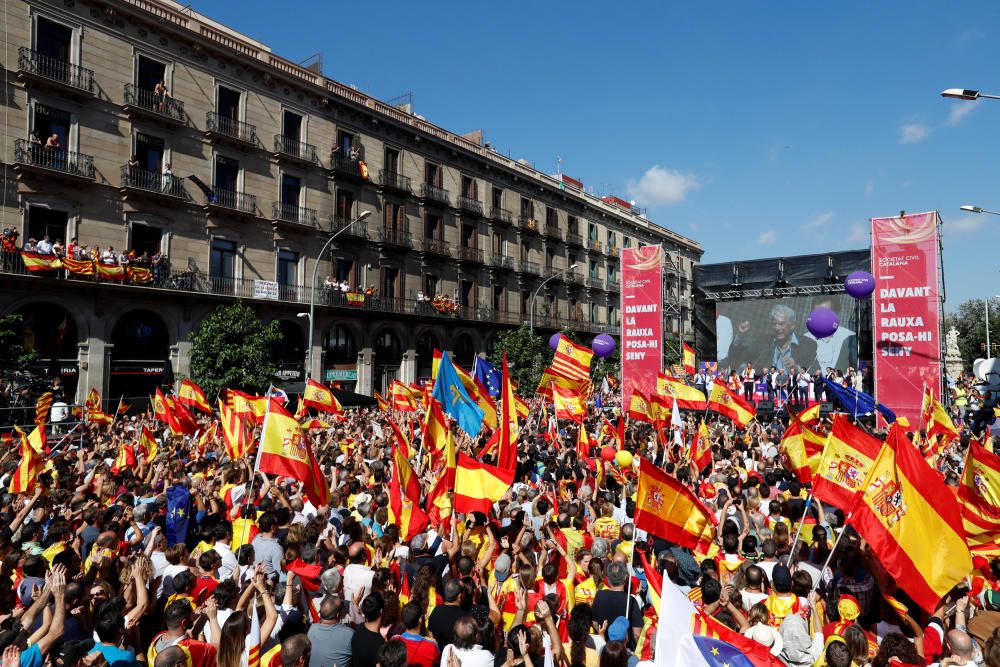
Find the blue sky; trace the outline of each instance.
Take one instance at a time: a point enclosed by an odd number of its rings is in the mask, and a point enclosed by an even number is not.
[[[1000,94],[998,2],[771,3],[691,2],[572,3],[568,2],[457,3],[212,0],[194,8],[271,46],[276,53],[298,61],[320,50],[327,75],[385,100],[412,90],[417,113],[455,132],[479,129],[498,149],[554,174],[558,155],[564,172],[598,191],[638,200],[656,222],[702,242],[707,262],[819,252],[868,246],[868,218],[937,209],[942,213],[949,312],[962,300],[1000,292],[996,260],[1000,237],[1000,217],[963,214],[959,205],[974,204],[1000,211],[1000,101],[961,102],[940,98],[941,89],[962,86]]]

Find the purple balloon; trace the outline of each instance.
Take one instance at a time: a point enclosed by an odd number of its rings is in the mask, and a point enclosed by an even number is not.
[[[806,323],[807,329],[811,333],[818,339],[826,338],[834,334],[839,326],[839,321],[837,315],[832,309],[821,307],[812,311],[809,316]]]
[[[856,299],[866,298],[872,294],[876,286],[874,277],[871,273],[864,271],[857,271],[848,275],[844,282],[845,289],[849,295]]]
[[[557,349],[561,335],[561,333],[554,333],[550,338],[548,344],[553,351],[557,350]]]
[[[616,347],[616,343],[613,337],[605,333],[597,335],[594,339],[592,344],[592,348],[596,356],[603,358],[610,356],[614,351]]]

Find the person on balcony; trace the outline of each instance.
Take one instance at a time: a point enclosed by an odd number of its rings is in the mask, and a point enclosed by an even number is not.
[[[114,250],[112,246],[108,246],[108,247],[100,256],[100,261],[105,264],[112,265],[116,264],[116,255]]]
[[[360,158],[360,149],[358,145],[352,145],[350,151],[350,159],[353,161],[358,161]]]
[[[37,240],[33,238],[28,238],[24,245],[23,251],[28,252],[37,252]]]
[[[44,235],[42,240],[37,242],[36,250],[39,254],[46,255],[53,255],[53,247],[50,239],[48,235]]]
[[[161,80],[154,86],[153,95],[154,108],[160,112],[164,112],[166,105],[166,99],[168,98],[169,94],[164,82]]]
[[[172,193],[173,187],[172,188],[173,181],[171,163],[167,162],[164,165],[162,173],[162,188],[164,193]]]
[[[58,134],[54,133],[49,136],[45,144],[45,148],[53,150],[62,150],[60,139]]]
[[[57,238],[52,245],[52,251],[56,256],[61,258],[65,256],[65,249],[63,245],[62,240]]]

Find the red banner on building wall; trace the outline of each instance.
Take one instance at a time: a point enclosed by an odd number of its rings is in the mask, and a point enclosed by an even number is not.
[[[913,424],[918,425],[924,385],[932,387],[935,397],[940,397],[940,340],[939,279],[937,261],[938,239],[937,233],[938,217],[936,211],[895,217],[872,219],[872,256],[877,288],[874,294],[874,366],[876,399]]]
[[[622,329],[621,338],[622,382],[623,404],[627,405],[635,388],[647,396],[655,393],[657,375],[662,369],[663,322],[662,301],[662,262],[663,252],[661,246],[644,246],[636,248],[623,248],[621,256],[622,280],[621,295],[622,299],[621,312]]]

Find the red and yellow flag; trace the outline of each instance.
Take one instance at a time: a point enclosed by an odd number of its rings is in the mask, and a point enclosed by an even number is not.
[[[449,494],[455,485],[455,480],[457,463],[456,448],[449,428],[444,447],[444,465],[441,470],[436,481],[428,493],[425,503],[431,522],[443,531],[450,530],[450,521],[452,513],[452,502]]]
[[[553,367],[544,369],[535,393],[540,396],[551,398],[551,389],[553,384],[563,389],[576,391],[583,395],[589,395],[592,391],[592,384],[588,377],[582,379],[577,377],[569,377]]]
[[[54,255],[44,255],[32,252],[22,251],[21,256],[26,269],[30,272],[37,272],[57,270],[62,267],[62,263],[58,257]]]
[[[691,460],[699,471],[712,463],[712,444],[709,431],[704,419],[702,419],[699,426],[692,439],[691,448]]]
[[[723,382],[716,382],[708,399],[707,408],[727,417],[739,428],[744,428],[755,416],[755,408],[731,390]]]
[[[170,429],[174,434],[192,435],[199,430],[198,424],[188,409],[181,403],[171,396],[165,397],[167,408],[167,422]]]
[[[590,443],[586,428],[583,422],[584,420],[581,418],[579,425],[576,442],[577,458],[581,460],[589,457]]]
[[[813,472],[809,464],[809,459],[806,449],[802,423],[793,415],[783,435],[780,445],[780,451],[785,467],[795,475],[801,484],[811,483]]]
[[[389,403],[379,392],[375,391],[373,394],[377,401],[379,410],[385,412],[390,411],[391,407]]]
[[[429,516],[419,505],[420,488],[417,476],[406,457],[402,453],[399,448],[394,448],[394,466],[393,475],[389,485],[389,509],[390,521],[400,527],[400,535],[403,540],[410,540],[425,529],[429,521]]]
[[[672,397],[677,403],[679,409],[694,410],[705,410],[707,403],[705,395],[702,391],[686,384],[682,381],[669,375],[658,373],[657,378],[657,394],[661,396]]]
[[[137,467],[137,460],[135,450],[132,445],[121,443],[118,448],[118,452],[115,460],[112,466],[112,472],[116,474],[125,469],[133,469]]]
[[[854,503],[855,495],[861,490],[873,463],[882,448],[882,441],[850,423],[845,415],[837,414],[834,418],[833,423],[813,485],[813,493],[819,499],[846,511]]]
[[[552,396],[555,415],[557,419],[566,419],[581,423],[586,412],[586,405],[584,397],[575,391],[562,389],[557,386],[553,385],[552,390]]]
[[[907,437],[902,426],[892,425],[884,445],[872,465],[866,481],[852,508],[850,521],[865,539],[888,573],[924,609],[931,613],[944,596],[973,569],[972,559],[965,541],[960,508],[956,499],[938,475],[925,461]]]
[[[272,400],[265,416],[255,468],[262,472],[291,477],[303,483],[306,497],[314,506],[319,507],[328,503],[330,493],[329,485],[312,451],[310,440],[293,416],[279,404]]]
[[[52,392],[45,392],[38,397],[36,404],[36,411],[34,419],[35,426],[43,426],[48,420],[50,411],[54,400],[54,396]]]
[[[44,426],[36,426],[27,436],[26,441],[38,455],[43,455],[47,453],[47,433]],[[17,429],[19,433],[23,436],[23,432]]]
[[[42,455],[34,449],[21,429],[15,426],[15,430],[19,434],[21,443],[21,461],[11,478],[8,491],[12,493],[25,493],[32,490],[39,474],[44,467]]]
[[[241,416],[249,415],[249,419],[258,424],[262,423],[266,413],[268,404],[268,398],[260,396],[253,396],[237,390],[228,390],[228,398],[231,400],[234,411]]]
[[[594,353],[591,349],[574,343],[566,335],[560,335],[551,366],[553,370],[571,379],[589,382],[591,363]]]
[[[454,499],[454,510],[459,513],[480,512],[489,515],[492,505],[504,496],[513,482],[515,469],[506,470],[482,463],[464,454],[458,454],[455,476]]]
[[[85,401],[85,413],[87,421],[103,424],[111,424],[113,420],[112,416],[103,412],[101,397],[99,392],[96,388],[92,388],[88,393],[87,399]]]
[[[809,425],[819,421],[821,404],[817,403],[812,406],[805,408],[796,416],[799,421],[804,424]]]
[[[635,512],[635,526],[650,533],[705,555],[714,542],[716,520],[714,514],[700,501],[694,493],[678,480],[657,467],[645,458],[640,458],[640,464]]]
[[[971,441],[969,451],[957,497],[961,505],[964,531],[967,544],[974,555],[979,555],[990,558],[1000,556],[1000,456],[989,451],[977,442]]]
[[[196,409],[204,413],[211,414],[212,410],[206,399],[204,392],[196,383],[189,379],[185,379],[181,381],[176,397],[176,401],[182,404]]]
[[[500,397],[499,434],[499,447],[497,459],[498,468],[514,470],[517,464],[517,444],[519,436],[519,431],[516,398],[510,378],[506,352],[504,352],[502,359]]]
[[[219,404],[220,420],[224,445],[230,460],[237,461],[243,458],[249,450],[249,443],[245,427],[242,418],[233,410],[220,400]]]
[[[694,349],[685,342],[682,342],[682,363],[686,374],[692,375],[696,373],[696,353]]]
[[[630,419],[651,423],[653,422],[652,408],[650,402],[642,392],[635,388],[630,399],[627,413]]]
[[[153,413],[156,419],[167,424],[167,413],[168,409],[165,398],[159,386],[156,390],[152,400],[152,405]]]
[[[392,401],[392,409],[405,412],[417,412],[417,399],[406,385],[398,381],[394,381],[389,388]]]
[[[304,394],[302,400],[304,405],[321,411],[337,413],[342,413],[344,409],[330,389],[310,378],[307,381]]]
[[[931,388],[925,386],[922,405],[921,416],[922,426],[925,430],[928,439],[938,437],[940,448],[949,442],[959,438],[960,434],[948,414],[939,401],[934,398]]]
[[[147,465],[153,462],[158,453],[158,446],[155,438],[148,428],[144,426],[141,429],[138,444],[140,450],[144,453],[145,461]]]

